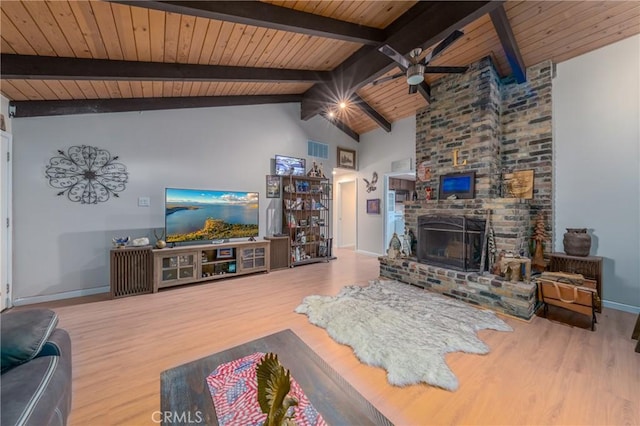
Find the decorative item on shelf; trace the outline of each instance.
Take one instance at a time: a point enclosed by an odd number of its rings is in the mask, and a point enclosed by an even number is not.
[[[296,191],[295,186],[292,184],[288,184],[284,186],[284,191],[287,193],[295,193]]]
[[[356,151],[354,150],[338,147],[337,150],[337,167],[342,168],[351,169],[356,170]]]
[[[113,156],[106,150],[96,147],[83,145],[70,147],[66,153],[58,149],[58,155],[51,158],[45,172],[51,186],[62,190],[55,195],[61,196],[66,195],[70,201],[85,204],[96,204],[100,202],[105,202],[112,197],[119,197],[118,193],[125,190],[128,179],[128,174],[125,165],[116,161],[119,157]]]
[[[367,214],[380,214],[380,199],[368,199],[366,202],[366,210]]]
[[[509,173],[503,174],[503,182],[505,193],[504,198],[516,198],[531,199],[533,198],[534,176],[534,170],[522,170],[520,171],[516,171]]]
[[[387,252],[387,254],[388,258],[393,259],[400,257],[402,249],[402,244],[397,234],[397,233],[394,232],[390,240],[389,245]]]
[[[132,246],[140,247],[149,245],[149,239],[146,237],[140,237],[142,238],[137,238],[132,240]]]
[[[591,237],[587,232],[587,228],[566,228],[567,232],[563,235],[563,242],[564,250],[567,255],[584,257],[589,256],[591,245]]]
[[[129,236],[125,237],[116,237],[112,238],[112,242],[116,248],[122,248],[128,245],[130,238]]]
[[[540,272],[545,270],[544,253],[544,243],[548,237],[545,226],[543,212],[539,212],[536,217],[535,222],[532,238],[535,246],[534,249],[533,260],[532,265],[533,269]]]
[[[303,193],[308,193],[309,191],[309,182],[307,181],[297,181],[296,184],[296,192]]]
[[[303,244],[307,243],[306,242],[306,236],[304,231],[301,231],[296,234],[296,243]]]
[[[414,190],[412,194],[412,199],[413,201],[417,201],[418,199],[418,195],[416,190]]]
[[[281,180],[280,176],[276,175],[266,175],[266,198],[280,198],[281,194]]]
[[[366,178],[363,178],[364,181],[366,185],[366,189],[368,193],[369,193],[376,190],[376,186],[378,179],[378,174],[374,170],[372,178],[370,183]]]
[[[156,239],[155,247],[159,249],[162,249],[166,247],[165,234],[165,229],[161,227],[162,232],[160,237],[157,235],[155,228],[153,232]]]
[[[311,167],[307,173],[308,178],[309,177],[314,177],[325,178],[322,168],[322,164],[321,162],[319,166],[314,160]]]
[[[423,182],[428,182],[431,178],[431,170],[429,166],[429,162],[427,161],[423,161],[418,165],[416,175],[417,179]]]
[[[263,422],[264,426],[294,426],[295,423],[293,419],[294,415],[292,407],[298,406],[298,400],[294,397],[288,395],[291,387],[291,383],[290,372],[279,363],[277,355],[272,353],[267,353],[261,360],[256,368],[257,396],[259,405],[262,412],[267,414],[267,419]]]
[[[425,200],[431,200],[432,198],[432,188],[429,186],[428,185],[425,189]]]

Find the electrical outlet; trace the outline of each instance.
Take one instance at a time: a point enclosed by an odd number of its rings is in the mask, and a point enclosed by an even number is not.
[[[138,206],[141,207],[149,207],[150,205],[150,198],[148,197],[139,197],[138,200]]]

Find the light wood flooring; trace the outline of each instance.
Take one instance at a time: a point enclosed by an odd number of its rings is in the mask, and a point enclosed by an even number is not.
[[[635,315],[605,308],[599,316],[596,332],[538,317],[529,322],[505,318],[515,332],[480,331],[480,335],[492,350],[485,356],[458,353],[447,355],[447,362],[460,380],[459,391],[450,392],[423,385],[398,388],[388,384],[383,370],[361,364],[348,347],[335,343],[324,330],[309,324],[305,316],[293,312],[304,296],[312,294],[335,295],[343,285],[364,284],[378,276],[378,258],[360,255],[348,250],[336,250],[338,260],[269,273],[166,290],[159,293],[112,300],[49,304],[58,312],[61,326],[70,331],[73,347],[73,402],[70,425],[153,425],[152,414],[159,409],[160,373],[164,370],[289,327],[396,425],[480,424],[485,425],[640,425],[640,355],[634,352],[635,341],[630,339],[635,321]]]

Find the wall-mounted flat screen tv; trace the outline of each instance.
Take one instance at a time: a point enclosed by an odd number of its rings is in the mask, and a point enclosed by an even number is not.
[[[255,237],[259,235],[259,194],[255,192],[249,192],[167,188],[165,192],[165,219],[166,241],[172,243],[195,241],[203,241],[238,238]]]
[[[443,175],[440,176],[439,198],[441,200],[449,198],[466,199],[471,199],[475,198],[475,173],[473,170],[472,172],[458,173]]]
[[[275,155],[275,175],[282,175],[286,176],[290,175],[299,176],[304,176],[306,173],[306,160],[302,158],[299,158],[281,155]]]

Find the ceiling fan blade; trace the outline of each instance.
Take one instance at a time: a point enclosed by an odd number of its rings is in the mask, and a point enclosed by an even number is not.
[[[468,67],[466,66],[459,67],[455,66],[426,66],[424,72],[427,73],[463,73],[467,71]]]
[[[409,94],[413,94],[417,93],[418,89],[418,86],[416,85],[410,85],[409,88]]]
[[[374,86],[403,76],[406,74],[403,72],[389,76],[383,77],[379,79],[372,82],[371,84]]]
[[[386,44],[378,48],[379,51],[393,60],[397,63],[402,67],[403,71],[407,69],[408,67],[412,65],[410,61],[390,46]]]
[[[424,58],[423,63],[426,65],[433,59],[439,55],[447,48],[465,34],[459,30],[455,30],[441,42]]]

